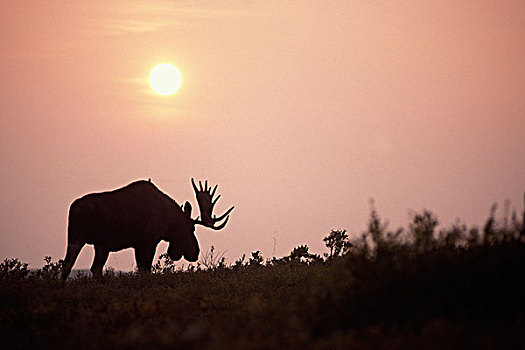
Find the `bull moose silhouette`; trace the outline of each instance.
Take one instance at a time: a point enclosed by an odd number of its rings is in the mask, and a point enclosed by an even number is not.
[[[201,216],[196,219],[191,218],[192,205],[187,201],[180,207],[174,200],[160,190],[150,181],[140,180],[113,191],[88,194],[76,200],[71,204],[69,212],[67,253],[63,263],[62,279],[66,280],[84,244],[93,244],[95,249],[95,256],[90,270],[94,276],[100,276],[110,252],[118,251],[127,248],[134,248],[136,263],[139,271],[150,272],[157,245],[162,240],[169,242],[168,255],[175,262],[183,257],[190,262],[197,261],[200,249],[195,233],[195,225],[201,225],[216,230],[224,228],[234,207],[229,208],[225,213],[218,217],[211,215],[220,195],[213,199],[218,185],[212,189],[206,180],[203,187],[201,180],[198,188],[192,177],[191,182],[194,189]],[[214,225],[223,220],[222,224]]]

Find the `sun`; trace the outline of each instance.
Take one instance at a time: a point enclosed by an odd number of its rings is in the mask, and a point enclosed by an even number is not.
[[[182,77],[180,72],[177,67],[171,64],[167,63],[163,63],[155,66],[151,71],[149,77],[149,81],[150,85],[154,92],[160,95],[166,96],[171,95],[177,91],[180,87],[182,83]]]

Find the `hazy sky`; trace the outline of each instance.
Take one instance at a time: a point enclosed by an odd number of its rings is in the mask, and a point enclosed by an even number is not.
[[[432,209],[446,228],[458,217],[471,225],[484,223],[492,203],[509,199],[516,210],[522,210],[525,184],[525,1],[428,1],[88,1],[0,1],[0,189],[0,259],[16,257],[38,268],[47,254],[57,259],[65,256],[67,215],[70,202],[86,193],[114,189],[138,179],[149,179],[179,203],[189,200],[197,207],[189,178],[206,179],[219,185],[218,213],[235,204],[236,208],[227,227],[220,232],[198,227],[197,235],[203,251],[213,244],[232,263],[243,254],[259,249],[265,257],[286,255],[299,244],[308,244],[314,253],[325,252],[322,239],[333,228],[347,228],[352,235],[362,233],[369,216],[369,199],[374,197],[380,217],[389,219],[392,227],[407,225],[410,210]],[[184,84],[176,94],[165,98],[154,93],[148,85],[148,74],[154,65],[167,61],[180,67]],[[108,265],[127,271],[135,266],[131,250],[111,254]],[[94,249],[85,247],[74,268],[89,267]]]

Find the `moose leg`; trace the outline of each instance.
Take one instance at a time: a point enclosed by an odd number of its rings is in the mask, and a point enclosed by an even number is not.
[[[143,248],[135,248],[135,257],[137,265],[139,272],[151,272],[151,268],[153,260],[155,253],[155,247],[151,248],[151,247],[146,248],[142,247]]]
[[[64,259],[62,266],[62,270],[61,279],[66,280],[69,275],[74,264],[81,250],[84,245],[84,243],[73,242],[69,242],[67,248],[66,256]]]
[[[90,270],[93,275],[93,276],[98,277],[102,276],[102,270],[107,260],[109,254],[108,250],[96,245],[95,246],[95,255],[93,263],[90,269]]]

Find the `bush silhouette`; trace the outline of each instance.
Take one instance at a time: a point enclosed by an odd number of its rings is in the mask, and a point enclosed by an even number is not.
[[[428,210],[412,214],[408,228],[392,230],[373,207],[365,230],[357,236],[342,230],[332,230],[323,240],[327,250],[325,258],[311,253],[307,245],[298,245],[285,257],[265,260],[260,251],[255,251],[227,267],[223,256],[211,248],[200,264],[177,268],[167,255],[162,255],[154,266],[154,274],[110,274],[98,279],[79,277],[64,282],[56,278],[61,264],[46,256],[44,268],[33,272],[17,259],[6,259],[0,266],[0,334],[7,348],[53,347],[58,348],[264,348],[520,348],[523,343],[525,308],[523,277],[525,262],[525,223],[515,212],[498,219],[495,205],[481,228],[468,226],[458,221],[448,228],[438,228],[438,218]]]

